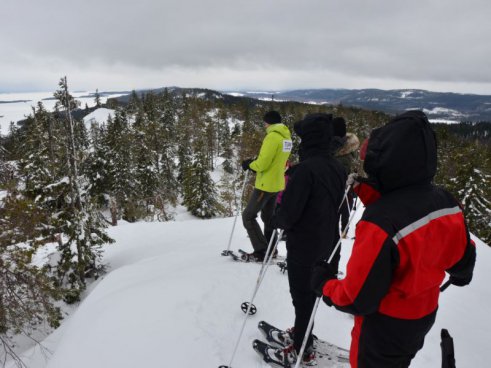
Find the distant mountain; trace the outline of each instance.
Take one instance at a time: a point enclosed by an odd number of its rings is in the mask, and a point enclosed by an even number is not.
[[[368,89],[355,90],[343,89],[309,89],[305,90],[294,90],[279,92],[246,92],[242,91],[224,92],[235,96],[241,96],[259,99],[266,99],[285,100],[323,104],[339,104],[386,112],[390,114],[395,114],[412,109],[421,109],[428,115],[430,119],[454,121],[484,121],[491,122],[491,96],[467,94],[432,92],[424,90],[408,89],[390,90]]]

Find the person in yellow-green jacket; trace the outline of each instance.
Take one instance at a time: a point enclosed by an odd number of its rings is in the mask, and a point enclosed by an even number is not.
[[[277,194],[285,188],[285,180],[284,175],[286,162],[290,155],[292,147],[291,134],[287,126],[281,123],[281,115],[276,111],[269,111],[264,115],[263,119],[266,129],[266,135],[264,139],[259,153],[256,159],[250,159],[242,161],[242,168],[245,170],[250,170],[256,173],[255,187],[250,197],[247,205],[242,214],[243,223],[251,241],[254,251],[251,253],[243,254],[243,259],[247,261],[254,261],[259,262],[263,261],[273,229],[269,225],[274,211]],[[264,224],[264,234],[257,220],[257,215],[261,211],[261,218]]]

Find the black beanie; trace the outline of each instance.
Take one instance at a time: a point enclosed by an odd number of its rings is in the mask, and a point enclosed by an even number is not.
[[[303,140],[322,140],[325,136],[332,137],[332,130],[331,126],[332,120],[332,115],[323,113],[312,113],[305,116],[303,120],[299,121],[294,124],[294,132]]]
[[[269,124],[274,124],[281,123],[281,118],[280,114],[276,111],[273,110],[266,113],[263,118],[263,121]]]
[[[341,137],[342,138],[346,136],[346,123],[344,118],[342,117],[336,117],[332,120],[333,128],[333,135],[337,137]]]

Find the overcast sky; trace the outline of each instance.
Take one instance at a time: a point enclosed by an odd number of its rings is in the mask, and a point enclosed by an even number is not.
[[[203,87],[215,89],[278,90],[301,88],[421,88],[429,90],[491,94],[491,1],[485,0],[131,0],[0,0],[0,91],[50,91],[56,89],[59,78],[66,74],[72,90],[122,90],[168,86]]]

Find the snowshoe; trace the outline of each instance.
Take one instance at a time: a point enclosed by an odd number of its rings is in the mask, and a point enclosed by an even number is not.
[[[277,328],[264,321],[260,321],[258,325],[259,329],[269,343],[279,347],[285,347],[293,343],[293,336],[292,329],[288,329],[284,331]]]
[[[239,248],[239,252],[241,255],[241,259],[246,262],[253,262],[262,263],[264,260],[265,255],[264,252],[261,252],[255,251],[251,253],[248,253],[240,249]]]
[[[277,262],[277,266],[279,267],[281,272],[284,274],[287,270],[287,262],[285,261],[280,261],[282,262]]]
[[[278,348],[256,339],[253,343],[253,348],[263,359],[266,363],[274,367],[287,368],[292,368],[295,366],[297,358],[297,354],[292,344],[285,347]],[[311,348],[304,353],[302,361],[302,366],[312,366],[316,364],[315,355],[315,351]]]
[[[324,368],[324,367],[349,368],[349,350],[344,349],[320,339],[315,335],[313,333],[313,344],[312,348],[315,353],[315,361],[317,362],[317,366]],[[289,345],[283,345],[284,337],[289,336],[290,340],[289,344],[293,343],[293,328],[284,331],[277,328],[262,320],[257,326],[272,348],[278,347],[283,348]],[[308,365],[309,361],[308,356],[305,352],[303,366]]]

